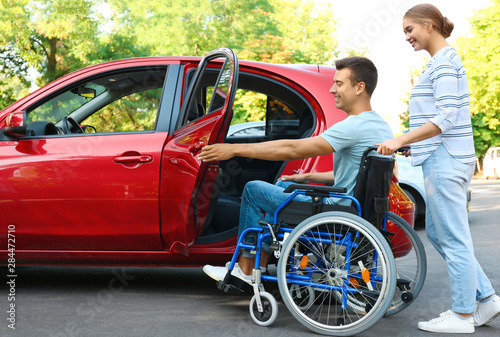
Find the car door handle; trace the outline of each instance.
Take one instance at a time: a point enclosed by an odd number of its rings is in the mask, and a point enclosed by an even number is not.
[[[148,163],[152,161],[153,157],[149,155],[134,155],[132,156],[122,156],[114,157],[113,161],[116,163]]]
[[[197,154],[205,145],[204,141],[200,140],[199,140],[190,145],[188,149],[192,154]]]

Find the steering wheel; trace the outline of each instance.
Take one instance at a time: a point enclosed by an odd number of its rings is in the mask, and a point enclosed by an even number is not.
[[[62,125],[63,131],[65,134],[78,133],[84,133],[82,128],[80,126],[73,118],[68,116],[64,116],[62,120]]]

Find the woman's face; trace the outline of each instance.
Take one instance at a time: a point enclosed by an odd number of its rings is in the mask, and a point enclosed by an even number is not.
[[[418,23],[404,16],[403,21],[403,29],[406,36],[406,40],[411,44],[415,51],[423,50],[427,50],[429,43],[430,33],[429,24],[424,24]]]

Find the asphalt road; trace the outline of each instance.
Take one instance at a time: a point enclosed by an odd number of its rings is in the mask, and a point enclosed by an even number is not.
[[[3,279],[0,288],[0,336],[42,337],[47,336],[197,336],[314,336],[290,315],[283,304],[279,304],[279,315],[273,326],[267,328],[256,326],[251,319],[248,312],[249,297],[239,297],[224,295],[217,290],[213,281],[203,274],[200,268],[118,268],[18,267],[15,291],[15,330],[9,327],[9,297],[11,292],[5,267],[0,272]],[[362,336],[439,336],[418,331],[416,322],[430,319],[451,308],[447,275],[444,262],[429,244],[423,229],[417,229],[426,247],[428,262],[427,279],[422,292],[410,307],[398,314],[381,320]],[[500,181],[473,180],[469,219],[477,257],[496,289],[500,289],[499,253],[500,249]],[[475,336],[500,336],[500,317],[488,326],[477,328]],[[271,292],[277,294],[277,288],[267,288]]]

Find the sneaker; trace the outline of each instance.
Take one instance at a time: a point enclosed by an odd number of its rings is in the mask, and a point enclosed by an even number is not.
[[[446,311],[448,312],[443,313],[438,317],[427,322],[418,322],[418,329],[430,332],[445,333],[474,333],[475,329],[474,324],[472,317],[468,319],[464,320],[458,317],[451,311]]]
[[[203,270],[208,276],[217,281],[220,281],[224,279],[227,273],[228,269],[226,267],[207,265],[203,266]]]
[[[476,311],[473,316],[475,326],[481,326],[489,323],[495,319],[496,317],[500,315],[500,297],[495,294],[489,302],[483,303],[479,302]]]
[[[225,277],[228,271],[229,265],[230,265],[230,261],[225,264],[225,267],[218,266],[206,265],[203,267],[203,271],[210,277],[215,280],[218,281],[224,280]],[[239,263],[235,263],[235,267],[237,267]]]
[[[247,275],[243,273],[238,265],[235,265],[235,266],[231,272],[231,275],[241,280],[250,285],[252,285],[252,277],[251,275]]]

